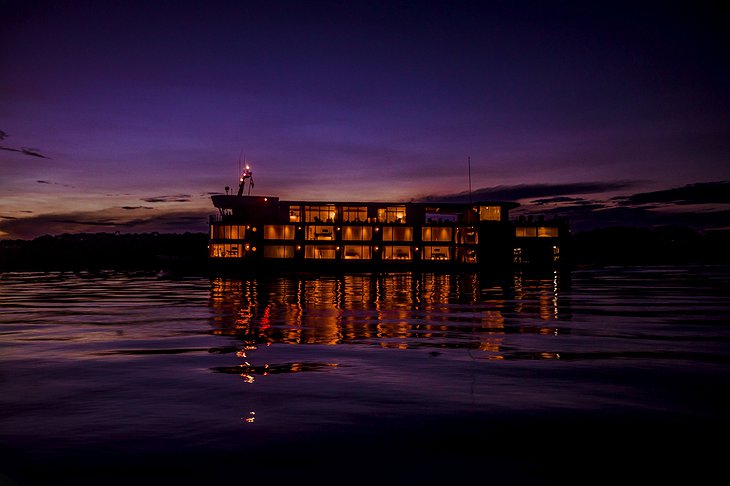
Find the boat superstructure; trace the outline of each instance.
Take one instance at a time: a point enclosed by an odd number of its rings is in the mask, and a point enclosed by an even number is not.
[[[561,225],[541,220],[510,222],[509,211],[519,206],[513,202],[479,201],[471,203],[320,201],[281,200],[277,197],[251,195],[252,175],[247,166],[236,195],[226,187],[226,194],[212,196],[213,205],[218,209],[218,214],[210,217],[208,256],[213,263],[254,268],[323,268],[327,266],[342,269],[394,269],[410,267],[437,269],[473,268],[503,270],[515,265],[558,264],[565,230]],[[248,194],[244,194],[246,182],[250,183]]]

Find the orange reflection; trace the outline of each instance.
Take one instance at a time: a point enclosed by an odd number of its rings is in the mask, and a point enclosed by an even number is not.
[[[510,332],[554,335],[559,333],[558,321],[563,318],[560,281],[557,275],[535,277],[517,274],[507,279],[486,279],[478,274],[427,274],[404,272],[388,274],[360,274],[313,277],[307,276],[285,276],[247,279],[215,278],[211,280],[210,306],[213,312],[211,323],[215,334],[234,336],[244,344],[235,356],[245,361],[255,358],[248,352],[263,344],[314,345],[372,345],[391,349],[446,348],[478,351],[474,358],[501,359]],[[265,373],[310,371],[323,364],[289,363],[276,369],[245,364],[245,369],[237,372],[250,384],[255,374],[262,377]],[[524,318],[531,315],[541,322],[551,321],[550,325],[533,326]]]

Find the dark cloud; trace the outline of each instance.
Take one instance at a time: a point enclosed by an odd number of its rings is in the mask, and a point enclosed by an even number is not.
[[[574,204],[586,203],[588,204],[589,202],[582,198],[569,197],[565,196],[556,196],[556,197],[537,199],[531,201],[531,204],[542,205],[548,204],[565,203],[576,203]]]
[[[60,186],[65,187],[75,187],[73,186],[68,184],[64,184],[56,182],[53,182],[45,180],[37,180],[36,182],[40,184],[51,184]]]
[[[616,207],[608,207],[598,204],[594,207],[572,206],[553,209],[546,212],[546,216],[558,216],[568,218],[574,231],[578,231],[609,227],[640,227],[679,226],[692,228],[697,230],[726,229],[730,228],[730,210],[709,211],[665,212],[639,207],[620,206]]]
[[[599,197],[576,197],[577,193],[597,195],[615,191],[627,191],[639,183],[628,180],[608,183],[594,182],[567,184],[549,184],[500,186],[472,191],[472,201],[521,201],[521,205],[510,213],[514,218],[523,215],[540,215],[548,218],[559,217],[568,219],[574,231],[615,226],[652,227],[666,225],[686,226],[700,230],[730,227],[729,211],[715,206],[730,203],[730,182],[725,181],[691,184],[681,187],[651,192],[631,194],[603,199]],[[468,200],[468,192],[441,196],[428,196],[420,199],[424,201],[455,202],[464,202]],[[702,203],[710,206],[706,209],[682,212],[666,210],[670,207]]]
[[[730,203],[730,181],[716,181],[718,182],[695,183],[676,188],[658,191],[639,193],[629,196],[613,198],[622,205],[672,204],[682,205],[697,204],[726,204]]]
[[[87,232],[92,228],[96,231],[101,231],[150,232],[158,231],[177,232],[207,232],[207,220],[210,213],[201,211],[173,212],[155,212],[144,217],[124,217],[127,211],[119,208],[115,210],[104,210],[92,212],[76,212],[52,214],[46,214],[24,218],[11,219],[7,218],[0,219],[0,232],[4,239],[32,239],[43,234],[54,235],[68,233],[80,233]]]
[[[636,186],[637,182],[633,181],[616,181],[614,182],[593,182],[558,184],[535,184],[527,185],[499,186],[488,188],[483,188],[472,191],[471,201],[483,200],[488,201],[515,201],[526,199],[557,197],[564,197],[576,194],[596,194],[626,189]],[[424,202],[466,202],[469,198],[469,192],[461,192],[456,194],[426,196],[417,200]]]
[[[151,203],[174,202],[187,202],[191,201],[192,196],[185,194],[181,194],[177,195],[167,195],[144,198],[140,200]]]
[[[0,146],[0,150],[10,151],[23,153],[23,154],[27,155],[42,158],[49,159],[51,158],[39,153],[38,149],[22,147],[23,148],[18,149],[7,147]]]

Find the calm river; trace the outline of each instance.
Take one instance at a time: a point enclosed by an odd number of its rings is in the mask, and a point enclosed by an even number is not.
[[[0,485],[99,484],[328,484],[531,484],[706,483],[724,472],[730,417],[730,270],[727,266],[579,269],[569,274],[515,275],[497,278],[476,274],[449,275],[414,273],[339,275],[281,275],[251,278],[196,276],[165,278],[154,274],[104,273],[0,273]]]

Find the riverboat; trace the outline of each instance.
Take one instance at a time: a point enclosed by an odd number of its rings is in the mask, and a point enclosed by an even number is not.
[[[255,269],[271,269],[319,270],[327,268],[342,270],[388,270],[409,269],[448,270],[473,269],[494,271],[507,270],[516,266],[547,267],[560,266],[565,260],[564,243],[568,230],[565,221],[522,217],[515,221],[510,220],[509,211],[520,206],[514,202],[481,201],[465,203],[409,202],[386,202],[281,200],[275,196],[249,195],[253,186],[252,175],[248,167],[241,176],[237,194],[226,188],[226,193],[212,196],[212,202],[219,214],[210,216],[208,254],[210,262],[218,266]],[[249,184],[248,194],[244,194],[247,180]]]

